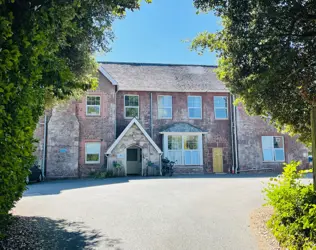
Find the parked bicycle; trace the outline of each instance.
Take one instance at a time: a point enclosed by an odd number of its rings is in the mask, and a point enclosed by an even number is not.
[[[176,162],[172,161],[171,161],[167,158],[162,158],[162,174],[163,176],[167,175],[172,176],[174,171],[173,169],[173,165],[174,166]]]

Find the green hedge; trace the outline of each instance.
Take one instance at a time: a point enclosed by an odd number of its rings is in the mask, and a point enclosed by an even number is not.
[[[266,189],[263,190],[266,195],[267,205],[273,206],[274,210],[274,214],[268,222],[268,226],[282,247],[286,247],[288,249],[316,249],[316,195],[311,184],[303,184],[300,179],[305,172],[298,172],[297,169],[299,162],[293,161],[285,166],[283,174],[277,178],[271,178]]]

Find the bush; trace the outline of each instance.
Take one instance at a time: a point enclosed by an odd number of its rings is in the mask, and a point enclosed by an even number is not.
[[[313,189],[313,184],[304,185],[300,180],[305,171],[298,172],[297,169],[300,163],[292,161],[290,164],[286,164],[283,174],[277,178],[271,178],[266,189],[263,190],[266,195],[267,205],[271,205],[274,209],[274,213],[268,222],[268,226],[282,247],[286,247],[288,249],[316,249],[316,195]]]

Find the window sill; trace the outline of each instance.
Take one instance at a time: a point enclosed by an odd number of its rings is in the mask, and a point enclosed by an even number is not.
[[[284,161],[263,161],[263,163],[285,163],[285,159]]]
[[[159,120],[172,120],[173,118],[172,117],[168,118],[160,118],[158,117]]]
[[[86,114],[86,117],[101,117],[101,114],[95,115],[90,115]]]
[[[135,119],[133,118],[139,119],[139,117],[123,117],[125,118],[123,119],[130,120]]]
[[[100,162],[85,162],[85,164],[91,165],[96,164],[100,164]]]
[[[215,118],[215,120],[223,121],[224,120],[230,120],[227,118]]]

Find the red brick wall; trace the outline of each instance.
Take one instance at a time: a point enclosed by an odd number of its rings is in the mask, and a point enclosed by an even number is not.
[[[104,76],[100,75],[99,78],[99,85],[97,90],[93,91],[88,91],[86,95],[96,95],[101,97],[101,108],[99,116],[86,116],[86,96],[83,97],[81,101],[77,103],[77,115],[80,125],[79,152],[79,171],[81,176],[87,176],[89,173],[99,169],[103,166],[105,158],[104,159],[104,154],[114,141],[115,139],[115,88]],[[100,164],[85,164],[85,142],[101,142]]]
[[[152,112],[153,118],[153,139],[162,150],[162,135],[158,133],[177,122],[186,122],[208,132],[206,135],[203,135],[203,149],[204,167],[206,172],[212,172],[212,147],[223,147],[223,152],[224,170],[226,173],[231,166],[231,147],[230,120],[215,120],[214,111],[214,96],[228,96],[228,93],[190,93],[170,92],[152,92],[153,104],[153,108]],[[124,119],[124,94],[130,94],[139,95],[139,120],[150,136],[150,92],[140,91],[120,91],[117,95],[117,109],[116,113],[117,117],[117,135],[119,135],[130,121],[130,119]],[[158,95],[172,95],[173,109],[172,119],[158,119],[158,107],[157,103]],[[192,119],[188,118],[187,100],[189,95],[196,96],[202,96],[202,119]]]
[[[296,138],[291,137],[287,134],[283,134],[278,132],[274,127],[264,120],[257,116],[249,116],[245,111],[241,104],[237,108],[238,143],[239,159],[239,166],[241,170],[254,169],[258,169],[271,168],[277,172],[281,172],[283,167],[283,163],[274,162],[263,162],[262,143],[261,136],[283,136],[284,142],[285,162],[289,162],[292,160],[298,160],[302,161],[302,167],[307,167],[307,157],[308,149],[302,144],[296,141]]]

